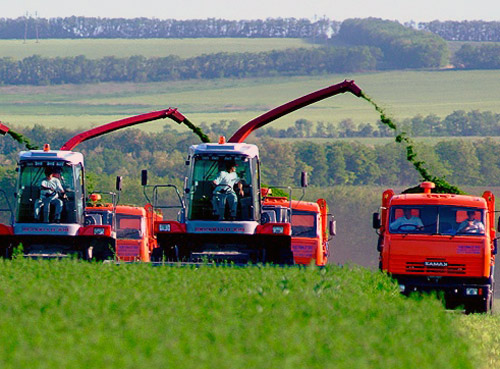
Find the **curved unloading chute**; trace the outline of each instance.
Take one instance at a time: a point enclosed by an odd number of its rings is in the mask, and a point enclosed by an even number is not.
[[[241,143],[254,131],[275,120],[287,114],[311,104],[340,93],[350,92],[359,97],[362,97],[362,90],[351,80],[345,80],[345,81],[311,93],[275,108],[260,116],[250,121],[238,130],[228,141],[231,143]]]
[[[81,133],[73,137],[64,144],[60,149],[70,151],[79,144],[85,141],[126,127],[159,119],[169,118],[180,124],[181,123],[187,123],[191,124],[184,115],[183,115],[175,108],[168,108],[168,109],[137,115],[116,121],[100,126],[94,128]]]

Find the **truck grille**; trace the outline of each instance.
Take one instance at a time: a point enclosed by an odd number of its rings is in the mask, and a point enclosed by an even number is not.
[[[459,275],[466,274],[466,265],[462,264],[450,263],[446,261],[446,259],[429,258],[424,261],[414,262],[410,261],[406,262],[406,266],[405,270],[409,273],[439,273],[444,274]]]

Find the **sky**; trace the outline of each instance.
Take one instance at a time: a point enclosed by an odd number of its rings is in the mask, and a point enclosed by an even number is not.
[[[245,19],[288,18],[306,18],[311,20],[325,16],[331,19],[341,21],[348,18],[361,18],[374,17],[399,21],[403,23],[408,21],[423,22],[435,20],[471,20],[500,21],[500,3],[496,0],[136,0],[6,0],[0,0],[0,18],[16,18],[26,14],[43,18],[78,16],[116,18],[131,18],[142,17],[164,19],[200,19],[213,18],[235,20]]]

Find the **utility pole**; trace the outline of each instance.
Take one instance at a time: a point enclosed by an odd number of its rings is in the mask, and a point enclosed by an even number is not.
[[[24,41],[23,43],[25,44],[27,39],[28,23],[28,18],[29,14],[27,11],[25,14],[24,20],[25,18],[25,28],[24,37]]]
[[[38,25],[38,18],[37,11],[35,11],[35,27],[36,39],[36,43],[39,43]]]

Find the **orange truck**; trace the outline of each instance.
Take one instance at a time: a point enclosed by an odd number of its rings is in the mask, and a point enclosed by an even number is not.
[[[154,212],[152,207],[149,203],[144,207],[140,207],[124,205],[117,205],[113,213],[113,204],[94,204],[96,205],[86,207],[86,212],[95,219],[99,219],[104,224],[114,224],[113,228],[116,232],[116,259],[119,261],[124,261],[128,262],[137,261],[149,262],[152,250],[157,247],[157,244],[153,229],[154,222],[161,220],[161,215]],[[113,222],[113,215],[115,218]]]
[[[335,221],[329,221],[328,209],[326,200],[320,199],[315,202],[309,202],[292,200],[291,204],[287,197],[268,196],[264,198],[263,205],[263,209],[271,221],[285,220],[291,210],[291,226],[292,230],[291,247],[295,264],[309,265],[313,262],[319,266],[323,266],[327,264],[329,253],[329,236],[335,234]]]
[[[383,192],[381,212],[373,214],[373,225],[379,235],[378,248],[380,255],[380,269],[386,272],[398,281],[402,294],[408,295],[414,292],[426,292],[435,291],[443,297],[447,308],[464,307],[467,313],[491,311],[494,291],[494,266],[497,249],[495,222],[495,199],[493,194],[487,190],[482,196],[432,193],[433,182],[423,182],[420,186],[423,193],[410,193],[397,195],[390,189]]]

